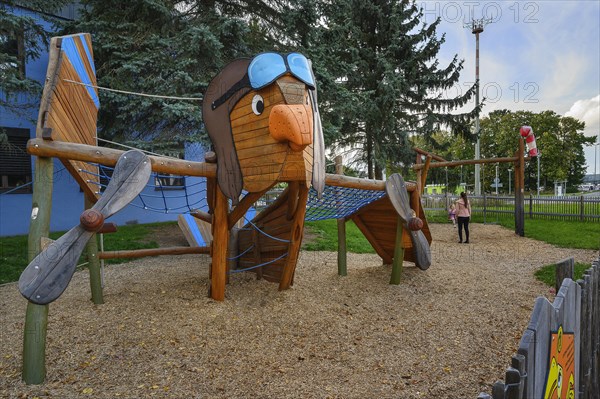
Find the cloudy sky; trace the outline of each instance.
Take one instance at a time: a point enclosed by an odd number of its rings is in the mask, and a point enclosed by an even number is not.
[[[560,114],[576,117],[586,123],[585,135],[597,137],[600,130],[600,0],[502,1],[441,1],[417,0],[417,4],[423,8],[426,22],[431,23],[439,16],[442,20],[437,33],[446,33],[446,41],[440,53],[440,67],[445,67],[455,54],[465,61],[461,85],[451,89],[456,93],[463,91],[475,80],[475,37],[469,29],[463,26],[474,18],[487,18],[491,20],[480,37],[480,71],[481,95],[487,98],[484,114],[497,109],[541,111],[552,110]],[[589,173],[594,173],[595,147],[590,147],[585,150]],[[600,174],[600,147],[596,147],[598,160],[596,166]],[[542,152],[544,143],[539,143]]]

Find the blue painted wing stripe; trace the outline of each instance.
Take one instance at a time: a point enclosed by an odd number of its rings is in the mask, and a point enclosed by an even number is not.
[[[196,220],[192,215],[188,214],[184,214],[184,219],[189,228],[189,229],[193,236],[198,246],[206,246],[206,244],[203,239],[199,229],[197,225]]]
[[[62,49],[73,66],[79,78],[82,83],[92,85],[93,83],[88,75],[83,62],[81,56],[78,51],[74,41],[74,37],[67,37],[63,38],[61,46]],[[85,85],[87,91],[94,103],[97,109],[100,105],[99,100],[93,88]]]

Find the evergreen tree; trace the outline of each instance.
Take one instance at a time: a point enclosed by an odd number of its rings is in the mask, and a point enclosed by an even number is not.
[[[266,1],[260,0],[238,1],[216,0],[209,1],[139,0],[124,2],[113,0],[84,0],[85,9],[80,19],[69,27],[70,32],[83,31],[91,33],[94,44],[98,81],[100,86],[128,91],[182,97],[201,97],[210,80],[229,62],[238,57],[250,57],[262,51],[283,49],[292,44],[287,38],[288,24],[284,17],[290,9],[288,1]],[[101,106],[99,122],[100,134],[105,138],[121,141],[134,140],[138,146],[151,141],[154,149],[160,141],[177,142],[208,139],[202,128],[201,102],[195,102],[134,96],[100,91]]]
[[[26,3],[27,8],[35,13],[39,18],[14,12],[16,7],[25,3],[12,0],[7,1],[0,1],[0,107],[5,112],[9,112],[22,117],[29,117],[32,110],[37,108],[42,87],[40,83],[28,77],[25,72],[25,66],[27,62],[37,59],[46,48],[50,37],[54,33],[54,29],[61,21],[51,15],[69,2],[64,0],[31,0]],[[50,23],[51,29],[44,28],[43,21]]]
[[[81,18],[68,28],[71,32],[89,32],[92,36],[98,81],[99,86],[128,91],[168,96],[201,98],[205,88],[210,80],[228,60],[248,53],[243,37],[248,33],[247,25],[241,21],[225,17],[214,7],[199,3],[194,7],[188,3],[174,0],[135,0],[126,2],[111,0],[85,0]],[[127,95],[100,90],[101,106],[99,120],[100,134],[105,138],[120,141],[132,140],[181,142],[202,135],[201,103],[197,101],[187,101]]]
[[[343,148],[351,147],[358,148],[367,167],[369,177],[381,178],[382,170],[388,160],[394,163],[411,163],[414,158],[409,141],[410,134],[428,137],[441,126],[446,126],[456,133],[467,135],[468,122],[475,114],[475,110],[467,114],[451,114],[453,110],[465,105],[475,92],[474,86],[463,95],[452,98],[444,98],[444,91],[457,84],[463,63],[455,57],[447,66],[441,68],[436,58],[445,38],[435,36],[439,20],[430,25],[422,22],[423,14],[413,0],[343,0],[323,3],[318,45],[322,48],[317,61],[327,70],[328,80],[322,98],[325,102],[322,111],[328,142]]]

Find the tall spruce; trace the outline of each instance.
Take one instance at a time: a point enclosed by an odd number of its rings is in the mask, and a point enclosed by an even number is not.
[[[135,0],[128,2],[96,0],[82,0],[85,9],[80,20],[69,27],[70,31],[84,31],[92,33],[99,82],[101,86],[129,91],[184,97],[201,97],[210,80],[226,64],[236,58],[249,57],[263,51],[284,51],[298,46],[297,40],[289,35],[291,23],[301,21],[295,15],[293,1],[249,0],[245,1],[215,0],[208,1],[192,0]],[[138,146],[146,142],[176,141],[199,140],[208,138],[202,128],[201,103],[130,96],[102,91],[99,126],[103,137],[122,141],[135,140]]]
[[[248,23],[241,19],[224,14],[218,2],[189,2],[173,0],[136,0],[125,2],[113,0],[83,0],[85,8],[80,19],[69,27],[69,31],[84,31],[92,34],[98,81],[100,86],[127,91],[168,96],[201,98],[211,78],[229,61],[237,57],[250,55],[251,51],[247,44],[252,36]],[[180,142],[205,138],[202,128],[201,102],[145,97],[100,91],[101,108],[99,122],[101,136],[110,140],[148,142]]]
[[[366,0],[342,0],[333,2],[322,3],[323,11],[318,45],[322,48],[318,62],[323,64],[329,75],[328,89],[322,97],[325,102],[323,109],[328,142],[342,148],[357,148],[359,157],[366,163],[369,177],[382,178],[382,170],[388,162],[395,164],[412,162],[413,156],[409,139],[410,135],[429,136],[443,125],[455,133],[467,134],[469,121],[475,114],[475,110],[460,114],[451,113],[464,105],[475,93],[474,86],[460,96],[447,98],[444,93],[458,83],[463,64],[456,55],[447,66],[440,66],[437,57],[445,38],[435,35],[440,19],[429,25],[423,22],[423,13],[414,1]]]

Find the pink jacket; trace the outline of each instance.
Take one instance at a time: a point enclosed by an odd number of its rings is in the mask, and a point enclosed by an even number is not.
[[[456,202],[456,216],[459,217],[470,217],[471,215],[471,210],[470,201],[468,201],[468,205],[466,207],[463,198],[459,198]]]

